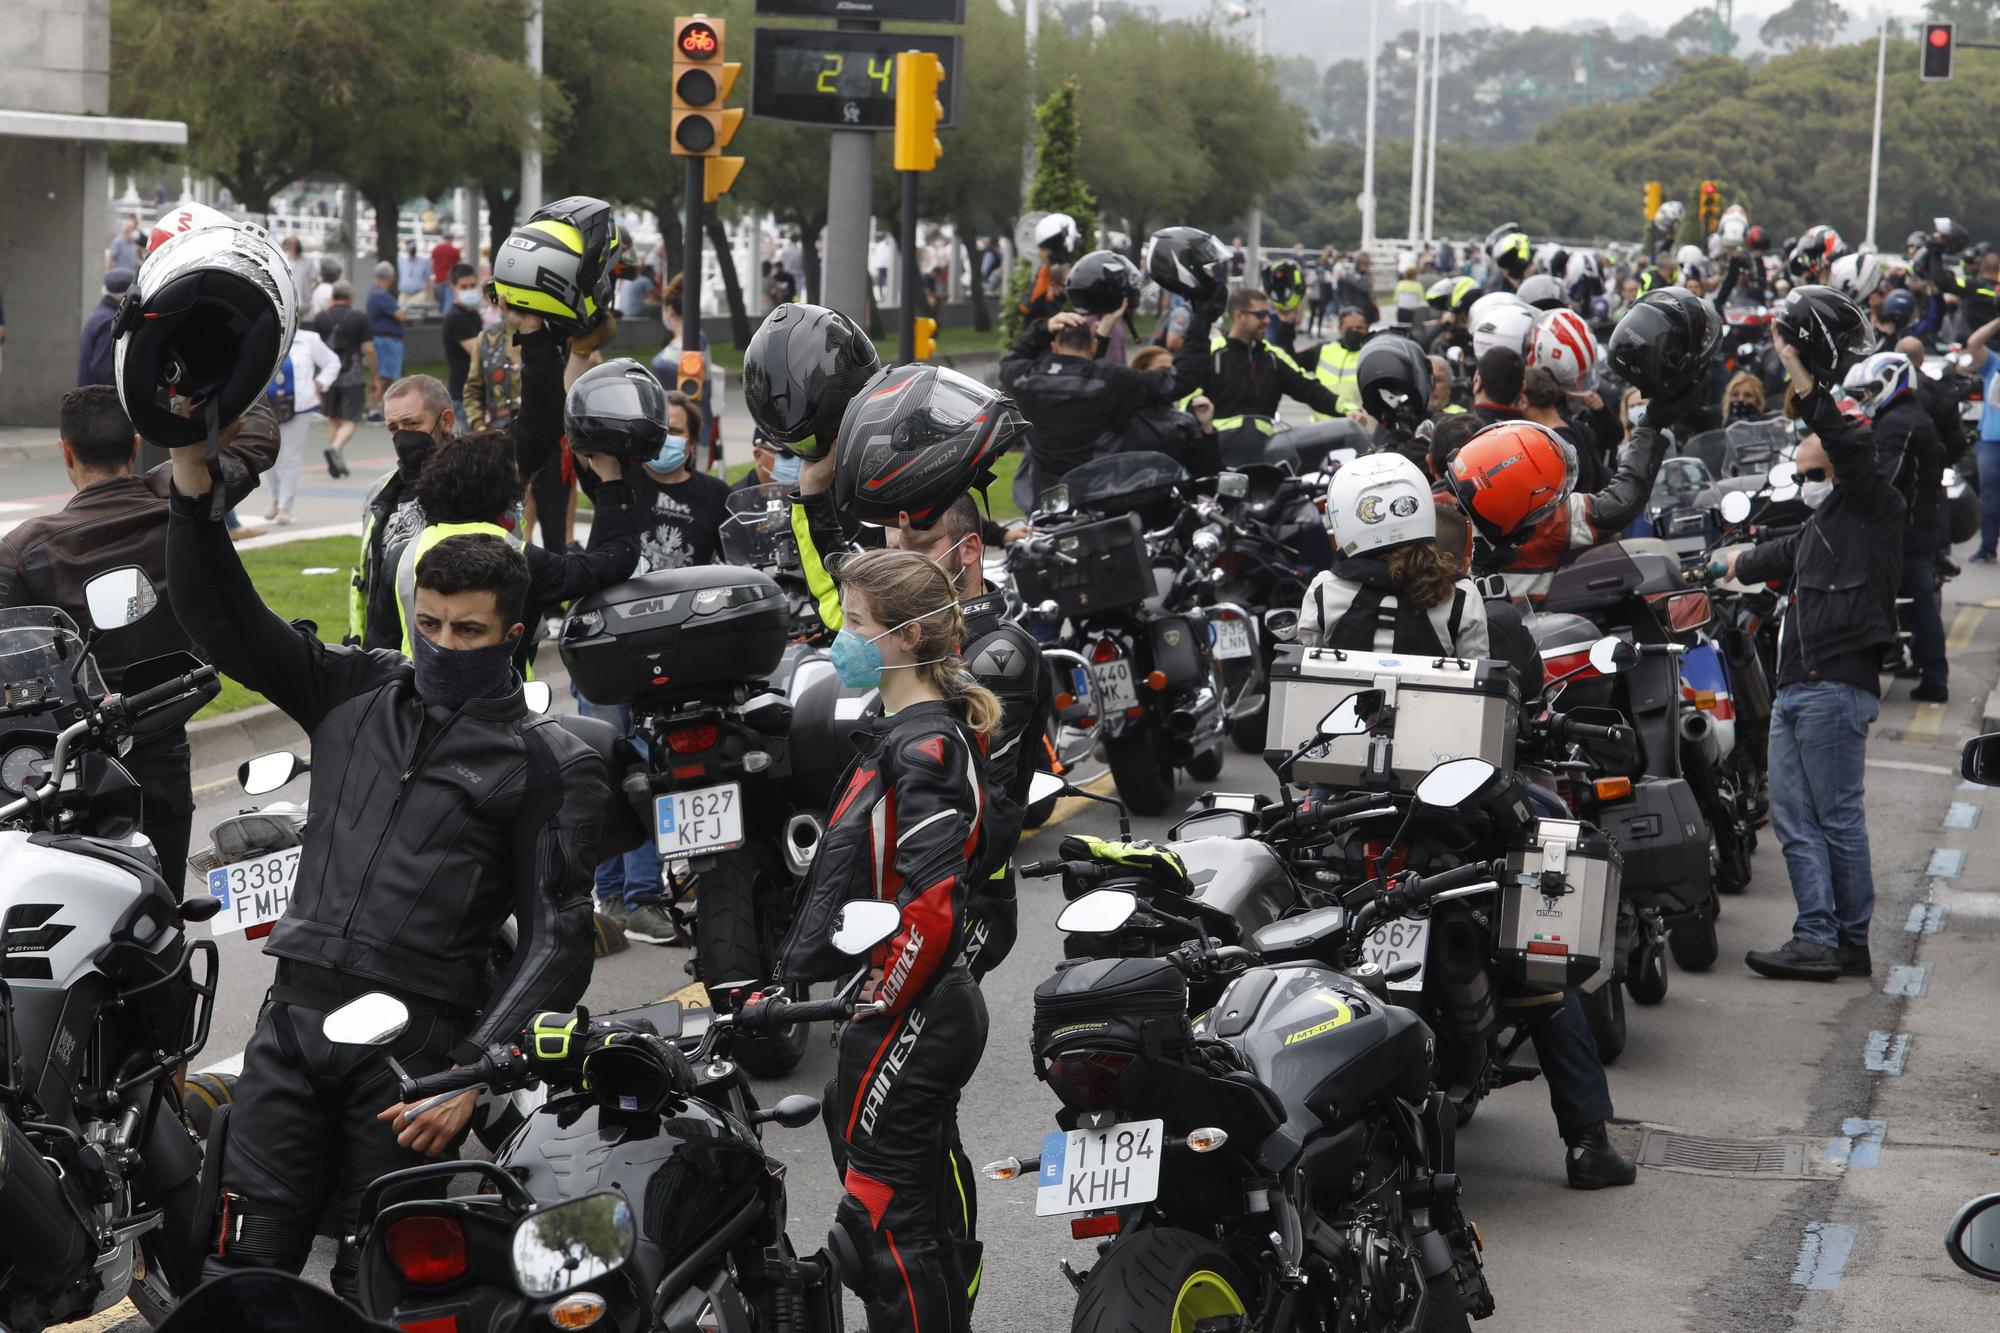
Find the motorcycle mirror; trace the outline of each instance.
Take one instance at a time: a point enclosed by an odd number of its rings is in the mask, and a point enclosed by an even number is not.
[[[1065,906],[1056,923],[1061,932],[1075,934],[1106,934],[1117,930],[1126,924],[1138,909],[1137,897],[1127,890],[1097,889],[1083,895]]]
[[[1775,490],[1796,486],[1796,467],[1790,459],[1781,459],[1770,467],[1766,475],[1767,484]]]
[[[820,1112],[820,1100],[809,1095],[793,1094],[782,1098],[772,1107],[758,1110],[750,1116],[750,1123],[754,1125],[776,1123],[785,1128],[801,1128],[817,1119]]]
[[[381,992],[372,992],[358,997],[326,1014],[322,1022],[322,1035],[331,1043],[367,1046],[382,1045],[400,1035],[407,1026],[410,1014],[406,1005],[394,996]]]
[[[272,752],[252,758],[239,765],[238,778],[242,790],[251,795],[263,795],[281,788],[297,777],[310,771],[310,763],[290,752]]]
[[[1385,704],[1385,694],[1383,690],[1371,689],[1357,692],[1346,697],[1321,719],[1316,729],[1316,735],[1321,738],[1329,738],[1367,733]]]
[[[1456,809],[1478,794],[1499,772],[1496,766],[1484,760],[1473,758],[1461,758],[1434,766],[1416,786],[1413,793],[1419,803],[1436,808]]]
[[[551,687],[545,681],[535,680],[523,683],[523,701],[529,712],[539,715],[547,714],[552,701]]]
[[[1066,485],[1060,483],[1043,491],[1035,498],[1035,506],[1030,518],[1031,524],[1039,518],[1056,516],[1069,512],[1071,506],[1069,493]]]
[[[158,606],[158,593],[148,576],[138,566],[128,565],[104,572],[88,580],[84,586],[86,606],[92,627],[102,633],[136,624]]]
[[[1975,737],[1966,741],[1961,751],[1961,775],[1964,780],[1990,786],[2000,786],[2000,731]]]
[[[1247,495],[1249,486],[1249,478],[1241,472],[1223,471],[1216,476],[1216,494],[1220,497],[1239,499]]]
[[[620,1194],[606,1191],[540,1208],[522,1218],[514,1230],[511,1249],[516,1282],[524,1293],[536,1298],[557,1295],[587,1284],[623,1266],[632,1254],[636,1240],[636,1227],[630,1206]]]
[[[852,901],[842,906],[829,933],[829,938],[836,949],[851,956],[859,956],[894,935],[901,925],[901,911],[894,903],[879,901]]]
[[[1124,803],[1115,797],[1094,792],[1067,782],[1051,774],[1038,771],[1030,777],[1029,804],[1036,804],[1059,795],[1075,797],[1113,806],[1117,812],[1121,839],[1129,840],[1131,835],[1129,816]]]
[[[1028,803],[1034,805],[1064,794],[1069,790],[1069,784],[1053,774],[1038,770],[1032,774],[1028,791]]]
[[[1588,654],[1591,666],[1600,673],[1608,675],[1627,670],[1637,664],[1639,654],[1632,644],[1614,636],[1606,636],[1593,643]]]
[[[1748,494],[1741,491],[1732,491],[1723,495],[1720,504],[1720,513],[1724,522],[1733,526],[1740,524],[1748,519],[1752,510],[1752,502]]]
[[[2000,1281],[2000,1193],[1984,1195],[1969,1202],[1957,1214],[1947,1231],[1945,1243],[1946,1252],[1961,1269],[1975,1276],[1991,1281]]]
[[[215,896],[197,895],[183,900],[177,910],[178,918],[184,922],[197,922],[209,920],[220,912],[223,900]]]
[[[1299,620],[1299,613],[1297,609],[1280,607],[1266,610],[1263,617],[1264,627],[1274,640],[1281,642],[1291,642],[1296,640]]]

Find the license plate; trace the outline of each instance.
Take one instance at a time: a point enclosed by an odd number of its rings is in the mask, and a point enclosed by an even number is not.
[[[292,847],[245,862],[220,867],[207,873],[208,892],[221,901],[221,908],[209,923],[211,934],[236,933],[252,927],[274,922],[284,915],[297,874],[302,848]]]
[[[1101,713],[1106,714],[1126,711],[1137,706],[1138,702],[1130,663],[1122,658],[1092,666],[1093,692]]]
[[[1210,622],[1210,635],[1215,657],[1220,660],[1233,660],[1247,658],[1253,654],[1249,625],[1241,620],[1221,620]]]
[[[1421,991],[1428,933],[1430,922],[1428,918],[1404,918],[1377,925],[1364,942],[1364,958],[1386,970],[1401,962],[1412,961],[1418,963],[1418,970],[1410,977],[1388,983],[1388,989],[1403,991]]]
[[[1036,1211],[1041,1216],[1111,1208],[1152,1201],[1158,1195],[1160,1158],[1164,1143],[1162,1119],[1124,1123],[1105,1130],[1056,1131],[1045,1135],[1041,1152]]]
[[[661,855],[684,857],[732,849],[742,844],[743,836],[740,784],[732,783],[662,794],[656,797],[656,843]]]

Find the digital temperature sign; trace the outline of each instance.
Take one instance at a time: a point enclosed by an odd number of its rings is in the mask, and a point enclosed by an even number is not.
[[[955,126],[959,103],[957,72],[960,43],[958,37],[921,34],[758,28],[755,37],[751,110],[754,117],[807,125],[856,130],[889,130],[895,126],[895,54],[911,50],[935,53],[943,63],[946,77],[941,89],[946,110],[940,126]]]

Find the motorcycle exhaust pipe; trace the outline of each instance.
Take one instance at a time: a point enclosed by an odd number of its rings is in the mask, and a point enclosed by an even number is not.
[[[1682,738],[1698,747],[1711,764],[1720,759],[1720,743],[1708,714],[1697,710],[1683,712],[1679,719],[1679,730]]]
[[[1167,727],[1170,735],[1181,738],[1194,738],[1202,732],[1204,723],[1215,713],[1217,706],[1215,693],[1205,686],[1191,701],[1171,711],[1167,719]]]
[[[787,821],[784,839],[784,851],[788,867],[796,877],[803,878],[811,867],[823,834],[821,823],[812,815],[798,812]]]
[[[8,1219],[8,1261],[18,1274],[40,1274],[53,1288],[88,1273],[95,1256],[93,1241],[67,1200],[57,1167],[42,1157],[16,1123],[10,1117],[0,1116],[0,1216]]]

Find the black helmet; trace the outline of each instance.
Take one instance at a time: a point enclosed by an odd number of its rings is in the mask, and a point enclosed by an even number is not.
[[[1401,335],[1387,334],[1369,340],[1360,350],[1355,366],[1356,386],[1365,411],[1397,433],[1412,436],[1428,414],[1432,380],[1428,357],[1414,341]]]
[[[641,461],[652,459],[660,450],[669,432],[667,393],[648,368],[633,359],[621,358],[602,363],[584,372],[569,390],[564,404],[564,426],[573,452],[580,454],[602,454],[617,458]]]
[[[882,366],[873,343],[847,316],[822,306],[789,302],[780,305],[763,320],[745,353],[742,373],[743,397],[754,423],[767,440],[809,461],[823,457],[834,441],[850,399]]]
[[[1917,308],[1917,300],[1914,294],[1906,289],[1896,288],[1887,293],[1878,311],[1878,316],[1900,334],[1915,315]]]
[[[1838,385],[1848,364],[1874,350],[1875,336],[1868,317],[1862,307],[1844,293],[1825,285],[1806,285],[1792,289],[1779,306],[1772,325],[1795,348],[1816,385]]]
[[[1809,228],[1791,249],[1787,264],[1788,272],[1795,279],[1811,276],[1823,276],[1832,260],[1847,252],[1838,234],[1831,226],[1820,224]]]
[[[1121,304],[1137,303],[1144,280],[1137,266],[1129,258],[1110,250],[1096,250],[1081,256],[1070,269],[1063,285],[1071,303],[1078,311],[1097,318],[1118,311]]]
[[[655,1116],[671,1104],[684,1101],[694,1086],[686,1057],[675,1044],[650,1032],[616,1029],[590,1036],[583,1058],[584,1085],[602,1108],[618,1113]]]
[[[1302,266],[1294,259],[1284,258],[1276,261],[1264,268],[1262,278],[1263,288],[1271,305],[1286,312],[1297,308],[1306,295],[1306,278]]]
[[[929,527],[960,495],[989,483],[996,460],[1026,431],[1026,424],[1010,400],[980,382],[943,366],[912,364],[884,369],[854,397],[840,423],[834,490],[836,505],[843,513],[864,522],[893,527],[904,512],[917,527]]]
[[[202,442],[208,435],[205,407],[213,403],[218,431],[240,417],[261,396],[287,357],[296,327],[296,292],[287,262],[260,226],[206,226],[176,235],[149,256],[119,306],[115,322],[114,370],[118,396],[136,431],[154,444],[169,448]],[[191,400],[198,410],[186,418],[172,411],[176,399]]]
[[[1147,242],[1142,265],[1148,276],[1163,289],[1199,302],[1207,299],[1222,289],[1225,279],[1218,270],[1232,261],[1232,251],[1215,236],[1197,228],[1180,226],[1166,228],[1154,233]]]
[[[1945,253],[1961,253],[1971,245],[1971,239],[1969,233],[1963,225],[1948,217],[1940,216],[1933,219],[1934,232],[1938,241],[1938,248]]]
[[[1710,305],[1683,287],[1671,286],[1648,291],[1615,325],[1605,356],[1620,376],[1650,399],[1676,397],[1697,383],[1721,338],[1723,325]]]
[[[494,251],[492,283],[501,302],[511,308],[540,315],[558,335],[573,336],[594,327],[611,304],[619,234],[610,205],[591,196],[570,196],[540,207]]]

